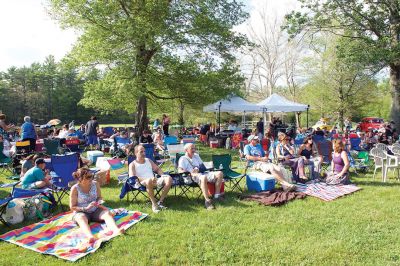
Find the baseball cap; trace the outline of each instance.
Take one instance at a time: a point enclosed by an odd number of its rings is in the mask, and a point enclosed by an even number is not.
[[[35,165],[39,165],[40,164],[45,163],[45,160],[42,158],[38,158],[37,160],[36,158]]]
[[[251,135],[248,137],[248,141],[250,141],[254,139],[255,140],[259,140],[259,137],[255,135]]]

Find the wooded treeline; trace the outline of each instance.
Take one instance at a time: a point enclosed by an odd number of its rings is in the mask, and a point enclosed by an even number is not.
[[[99,72],[95,69],[83,77],[79,75],[77,69],[67,64],[55,62],[54,56],[48,56],[43,63],[34,63],[29,66],[19,67],[10,67],[6,72],[0,72],[0,96],[1,94],[0,108],[1,112],[7,115],[8,122],[21,124],[23,121],[23,116],[30,115],[34,123],[43,124],[54,118],[60,119],[63,123],[67,123],[74,119],[77,123],[84,123],[93,115],[101,116],[101,122],[128,122],[132,123],[133,115],[129,116],[125,111],[115,112],[109,115],[100,113],[99,109],[87,108],[80,104],[84,91],[84,87],[87,82],[99,79]]]

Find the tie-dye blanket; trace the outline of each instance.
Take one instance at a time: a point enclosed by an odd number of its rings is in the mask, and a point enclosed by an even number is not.
[[[325,201],[331,201],[345,195],[350,194],[361,189],[362,188],[355,186],[357,185],[328,185],[325,183],[309,183],[307,184],[296,184],[297,188],[296,191],[298,192],[302,192],[310,196],[316,197],[321,199]]]
[[[97,239],[96,242],[89,244],[86,237],[75,223],[71,219],[73,214],[70,212],[62,213],[50,219],[46,220],[18,229],[11,231],[0,236],[1,240],[7,241],[43,254],[49,254],[70,261],[75,261],[84,256],[94,252],[100,247],[101,243],[109,240],[116,236],[107,230],[105,224],[93,223],[90,226],[92,232]],[[125,211],[115,217],[116,222],[119,227],[126,229],[137,223],[148,216],[146,214],[135,211]]]

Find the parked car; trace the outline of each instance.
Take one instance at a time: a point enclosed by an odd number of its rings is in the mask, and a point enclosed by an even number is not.
[[[384,123],[384,120],[382,118],[372,117],[367,117],[362,119],[358,126],[359,127],[361,131],[366,132],[368,131],[368,128],[377,129]]]

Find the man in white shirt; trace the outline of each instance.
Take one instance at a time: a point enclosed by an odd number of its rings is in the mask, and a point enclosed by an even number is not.
[[[161,209],[165,208],[163,201],[168,193],[172,185],[172,179],[170,175],[165,175],[161,169],[151,160],[145,157],[145,149],[143,145],[140,144],[135,147],[136,160],[129,164],[129,177],[137,176],[139,181],[141,185],[145,186],[152,204],[152,209],[154,213],[158,213]],[[162,193],[158,202],[157,201],[154,194],[154,188],[156,187],[163,188]],[[161,177],[157,179],[154,175],[154,173],[158,173]]]
[[[194,182],[198,183],[202,191],[203,195],[205,199],[205,206],[207,210],[215,209],[208,193],[208,187],[207,182],[215,183],[215,193],[214,198],[218,200],[218,199],[222,199],[222,195],[220,193],[220,188],[223,181],[223,172],[219,171],[213,171],[202,173],[199,171],[200,167],[203,163],[199,155],[195,153],[196,149],[194,143],[189,143],[184,146],[185,152],[185,156],[180,157],[178,164],[178,171],[182,173],[185,172],[190,172],[192,178]]]

